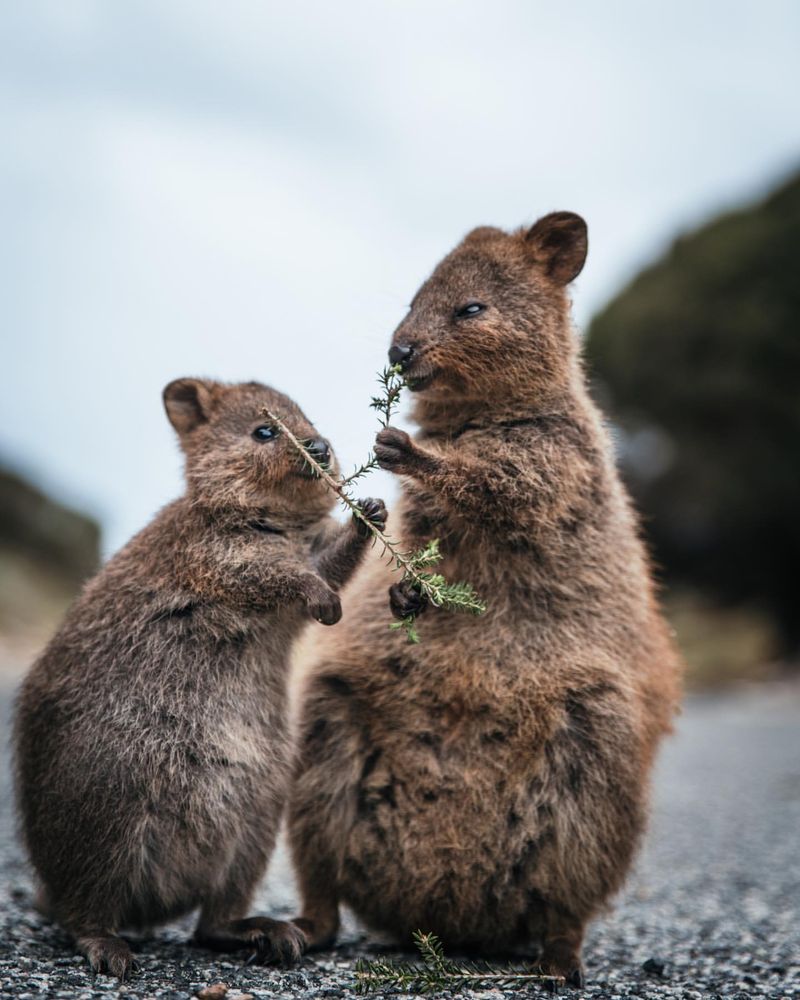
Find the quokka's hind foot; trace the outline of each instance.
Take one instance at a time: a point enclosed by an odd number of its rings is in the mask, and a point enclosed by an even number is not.
[[[107,973],[123,980],[135,969],[134,957],[129,945],[120,937],[110,934],[97,934],[77,936],[77,944],[79,949],[87,958],[93,970],[99,973]]]
[[[304,932],[291,922],[256,916],[232,921],[216,926],[198,926],[193,939],[196,945],[216,951],[227,952],[249,949],[254,955],[254,960],[260,963],[292,966],[306,950],[307,942]]]
[[[564,980],[566,986],[574,988],[581,988],[586,984],[581,960],[579,956],[572,954],[563,956],[557,955],[544,955],[539,966],[543,975],[558,977]]]
[[[563,909],[550,905],[546,910],[546,926],[540,963],[542,971],[547,975],[562,977],[567,986],[580,989],[585,983],[581,958],[582,943],[584,932],[583,922]]]
[[[325,950],[335,945],[338,929],[338,919],[334,922],[321,920],[304,915],[293,918],[292,923],[301,930],[307,941],[306,951],[316,951]]]

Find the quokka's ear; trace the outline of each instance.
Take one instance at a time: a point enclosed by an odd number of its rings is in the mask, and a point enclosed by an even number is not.
[[[527,250],[550,278],[560,284],[565,285],[574,280],[584,267],[588,249],[588,235],[586,223],[579,215],[569,212],[553,212],[539,219],[523,237]]]
[[[163,400],[167,415],[172,425],[179,434],[186,434],[201,424],[207,422],[211,411],[212,397],[209,384],[199,379],[181,378],[168,383],[163,392]]]

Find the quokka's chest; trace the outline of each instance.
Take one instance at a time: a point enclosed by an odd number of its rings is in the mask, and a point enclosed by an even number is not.
[[[541,742],[548,727],[549,707],[532,705],[530,693],[514,692],[498,677],[490,664],[472,671],[468,662],[435,663],[424,657],[423,643],[434,644],[429,634],[419,646],[411,646],[394,656],[381,657],[372,665],[367,685],[361,685],[357,676],[323,677],[318,681],[321,700],[312,689],[309,705],[328,727],[340,720],[345,729],[352,727],[360,731],[364,745],[379,747],[426,769],[478,763],[486,754],[495,757],[525,752]]]

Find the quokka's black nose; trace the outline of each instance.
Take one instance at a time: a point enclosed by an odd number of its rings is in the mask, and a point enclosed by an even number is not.
[[[403,368],[407,367],[411,360],[414,352],[413,346],[406,344],[395,344],[390,347],[388,354],[390,362],[394,365],[399,365]]]
[[[330,458],[330,450],[327,442],[324,439],[319,438],[312,439],[307,443],[306,448],[313,458],[322,465],[328,465]]]

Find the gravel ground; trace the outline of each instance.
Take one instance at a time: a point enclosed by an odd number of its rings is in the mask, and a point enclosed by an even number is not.
[[[591,928],[585,954],[588,985],[583,991],[560,990],[563,997],[737,997],[800,998],[800,686],[775,686],[720,696],[691,698],[675,735],[666,747],[659,763],[651,831],[635,872],[613,910]],[[138,945],[139,973],[122,987],[113,978],[92,975],[82,958],[75,956],[64,934],[41,919],[32,908],[30,880],[14,838],[8,780],[4,770],[0,792],[0,997],[31,998],[149,997],[188,998],[217,980],[227,983],[231,1000],[239,993],[261,998],[353,997],[355,959],[389,954],[390,949],[365,935],[349,921],[338,949],[307,959],[293,971],[243,966],[185,946],[189,923],[171,926]],[[279,850],[259,900],[261,908],[282,916],[293,913],[294,889],[285,853]],[[460,994],[469,997],[513,997],[525,991],[489,990]]]

